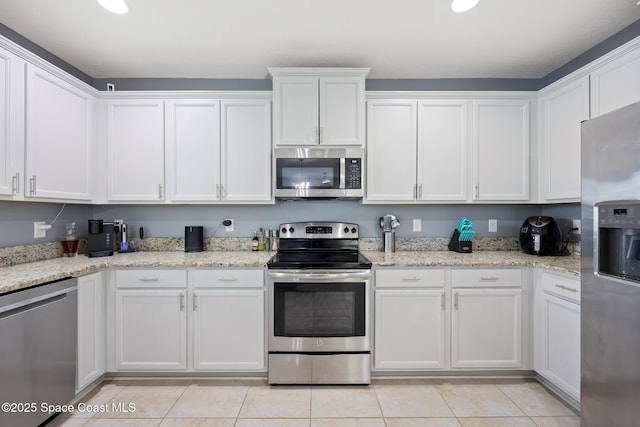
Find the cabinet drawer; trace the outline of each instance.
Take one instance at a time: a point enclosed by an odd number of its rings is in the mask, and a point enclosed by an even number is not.
[[[452,287],[488,287],[492,288],[499,287],[520,287],[522,283],[522,274],[520,269],[462,269],[460,270],[453,270],[451,278]]]
[[[256,288],[264,286],[264,269],[217,269],[215,270],[195,270],[193,273],[193,282],[195,287],[210,287],[214,288],[227,287],[249,287]]]
[[[542,287],[544,292],[554,295],[560,296],[580,304],[581,294],[581,287],[579,279],[577,279],[547,272],[542,272]]]
[[[174,270],[152,269],[142,269],[140,270],[116,270],[115,274],[116,286],[118,288],[178,288],[176,287],[184,288],[187,284],[187,274],[186,270]]]
[[[445,283],[445,269],[378,269],[375,273],[375,287],[380,288],[435,287],[444,287]]]

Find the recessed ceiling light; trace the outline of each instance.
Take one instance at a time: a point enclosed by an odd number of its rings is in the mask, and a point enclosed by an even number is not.
[[[479,0],[453,0],[451,7],[454,12],[464,12],[469,10],[476,6],[478,4]]]
[[[104,8],[111,12],[118,14],[126,14],[129,10],[128,6],[124,0],[97,0],[100,5]]]

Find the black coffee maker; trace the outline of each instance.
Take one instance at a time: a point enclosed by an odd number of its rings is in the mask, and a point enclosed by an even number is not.
[[[521,228],[519,237],[520,245],[523,251],[528,254],[544,256],[549,255],[558,255],[562,247],[562,233],[559,226],[553,217],[545,216],[531,216],[524,221]]]
[[[90,219],[88,222],[88,256],[93,257],[112,256],[114,253],[114,223],[105,222],[101,219]]]

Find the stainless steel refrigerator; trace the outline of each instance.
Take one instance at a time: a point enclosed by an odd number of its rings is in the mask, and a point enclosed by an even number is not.
[[[634,427],[640,423],[640,102],[582,123],[582,250],[581,273],[582,290],[581,311],[581,426]]]

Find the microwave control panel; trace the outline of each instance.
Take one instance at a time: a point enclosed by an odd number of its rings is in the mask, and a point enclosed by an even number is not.
[[[361,158],[345,158],[345,189],[362,189],[362,177]]]

